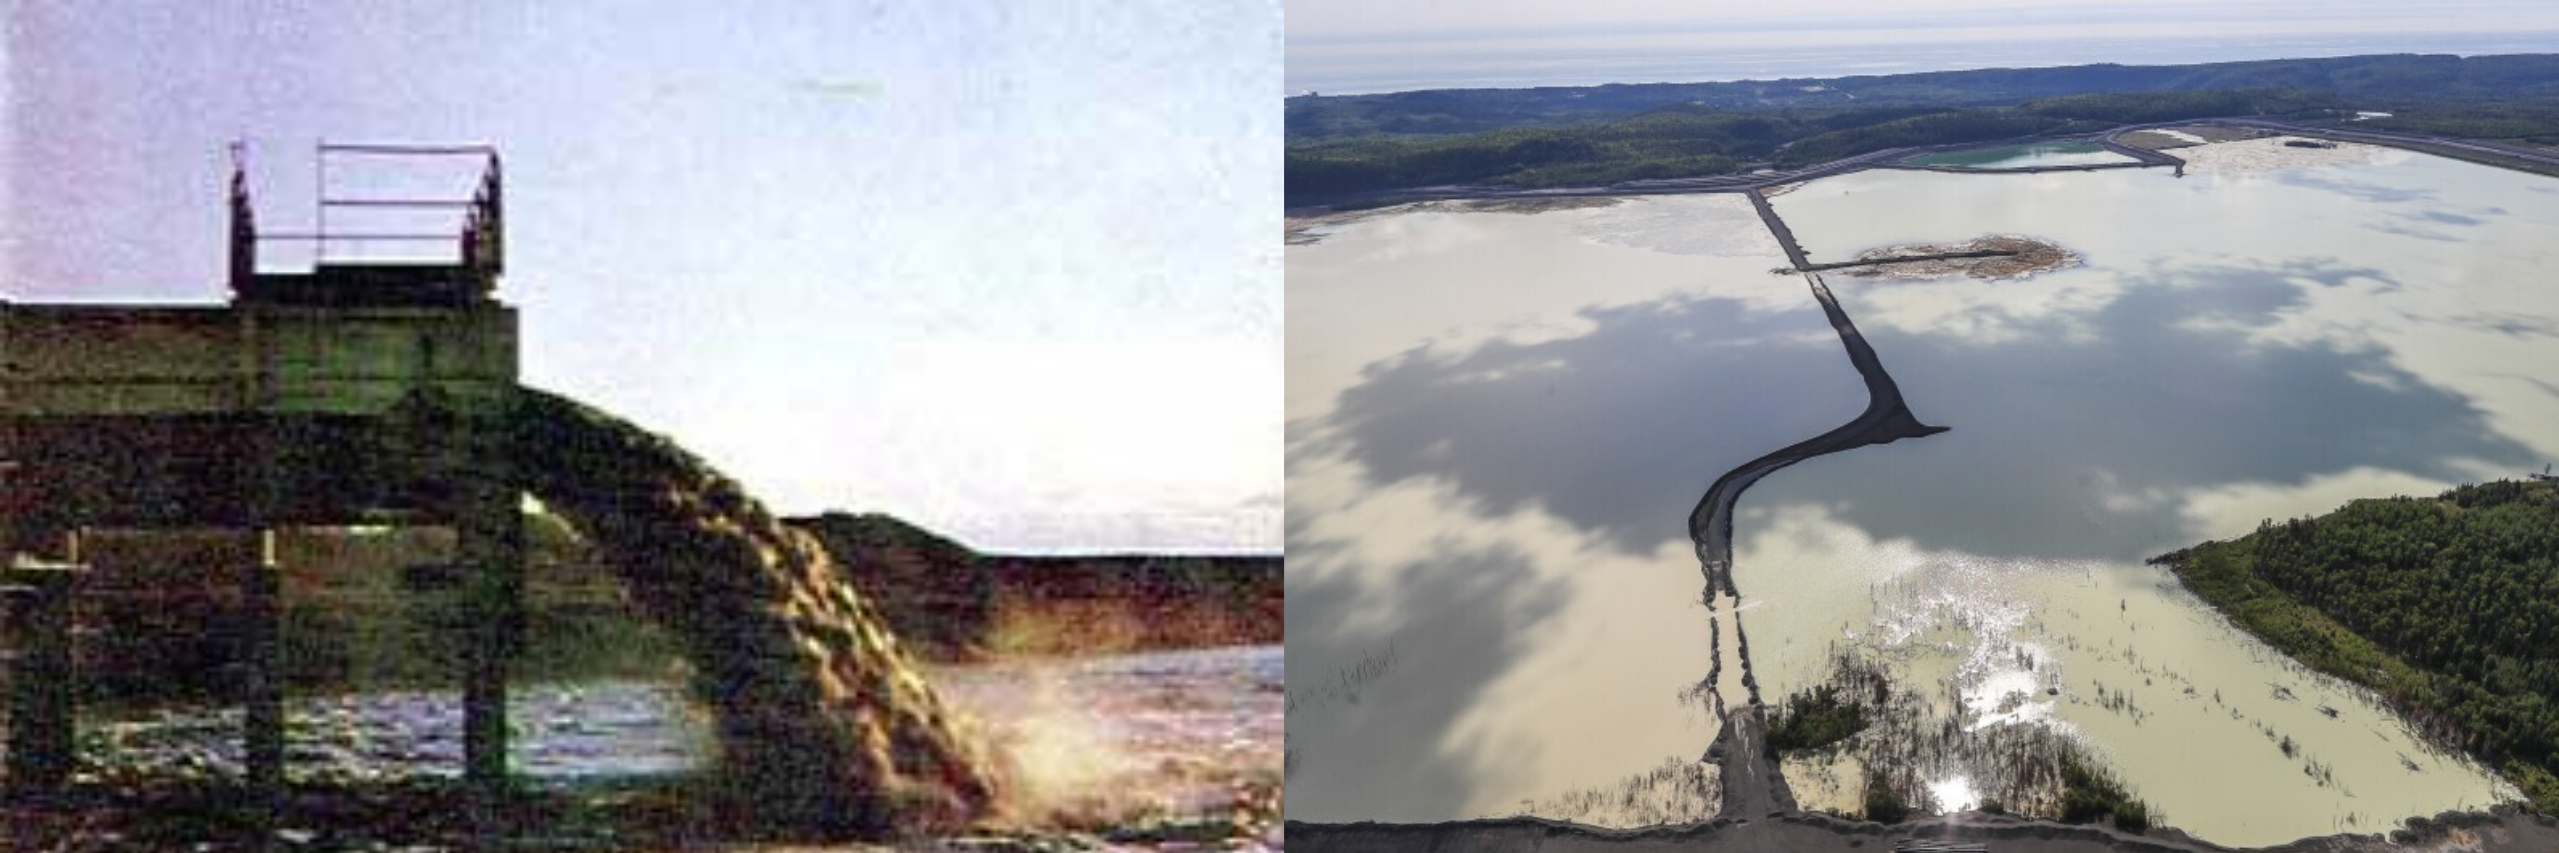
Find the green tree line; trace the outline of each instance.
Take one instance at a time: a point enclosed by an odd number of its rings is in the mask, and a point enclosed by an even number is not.
[[[1736,110],[1691,106],[1670,107],[1615,121],[1573,126],[1513,128],[1452,137],[1384,138],[1290,148],[1285,160],[1287,191],[1292,198],[1449,184],[1543,187],[1606,184],[1634,180],[1731,174],[1750,167],[1807,165],[1889,148],[1979,142],[2038,135],[2093,132],[2124,124],[2232,115],[2283,115],[2331,109],[2338,103],[2332,96],[2293,89],[2092,94],[2040,99],[2007,106],[1950,108],[1876,107],[1830,109]]]
[[[2188,587],[2266,641],[2312,667],[2369,686],[2385,696],[2421,730],[2496,767],[2546,813],[2559,812],[2559,777],[2552,772],[2559,757],[2559,483],[2502,481],[2455,489],[2435,498],[2396,498],[2356,501],[2324,517],[2264,523],[2252,534],[2227,542],[2209,542],[2154,559],[2171,567]]]
[[[2355,100],[2362,109],[2382,110],[2421,103],[2559,99],[2559,55],[2458,56],[2401,54],[2160,66],[2090,65],[2028,69],[1984,69],[1870,76],[1693,83],[1647,83],[1513,89],[1447,89],[1367,95],[1292,97],[1285,104],[1285,134],[1291,146],[1380,137],[1453,136],[1505,129],[1614,121],[1672,106],[1734,111],[1855,108],[1942,108],[2011,105],[2029,100],[2080,94],[2285,89],[2328,93]]]

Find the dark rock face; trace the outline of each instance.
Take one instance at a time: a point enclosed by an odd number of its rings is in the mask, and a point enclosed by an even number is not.
[[[695,667],[694,692],[718,713],[722,768],[742,817],[774,829],[865,835],[957,825],[991,814],[1001,800],[1001,779],[969,731],[922,679],[883,621],[817,540],[775,518],[735,483],[671,442],[607,414],[528,388],[515,400],[508,435],[527,489],[584,532],[603,559],[614,566],[641,609],[676,636]]]

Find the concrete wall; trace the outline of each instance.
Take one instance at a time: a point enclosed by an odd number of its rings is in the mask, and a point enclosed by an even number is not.
[[[432,386],[457,400],[485,399],[512,386],[517,373],[515,311],[497,304],[465,308],[169,307],[12,305],[0,312],[0,402],[10,416],[205,414],[262,410],[287,413],[370,415],[386,412],[415,389]]]
[[[501,399],[516,386],[516,316],[512,309],[493,304],[448,308],[410,307],[0,305],[0,456],[21,466],[10,475],[20,521],[41,524],[244,524],[260,520],[312,523],[370,520],[377,511],[415,512],[429,507],[433,489],[395,451],[417,442],[390,413],[424,390],[451,407],[474,407]]]

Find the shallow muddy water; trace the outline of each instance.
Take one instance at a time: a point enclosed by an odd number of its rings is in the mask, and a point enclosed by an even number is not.
[[[2084,254],[2086,265],[2023,279],[1828,279],[1919,417],[1953,432],[1817,458],[1769,476],[1740,500],[1734,569],[1762,693],[1772,698],[1816,680],[1843,644],[1881,652],[1915,690],[1966,697],[1971,725],[2045,725],[2085,742],[2173,825],[2222,844],[2267,844],[2320,833],[2385,829],[2406,816],[2488,803],[2507,793],[2480,767],[2430,751],[2365,693],[2304,672],[2231,628],[2143,558],[2366,496],[2415,493],[2537,469],[2558,451],[2559,382],[2533,366],[2559,363],[2559,289],[2542,285],[2559,252],[2559,181],[2359,145],[2294,154],[2266,140],[2181,149],[2198,167],[2023,175],[1873,171],[1816,181],[1774,200],[1815,262],[1845,260],[1870,247],[2023,233]],[[1531,216],[1439,210],[1369,217],[1289,250],[1289,612],[1297,657],[1289,724],[1294,820],[1430,820],[1504,813],[1702,752],[1714,729],[1680,694],[1711,667],[1699,579],[1680,522],[1706,484],[1734,464],[1848,421],[1866,397],[1805,291],[1737,202],[1711,197],[1653,198]],[[1949,800],[1979,789],[1958,766],[1923,782]]]
[[[2239,168],[2175,178],[2161,170],[1992,177],[1873,171],[1814,183],[1775,202],[1816,259],[1846,256],[1872,243],[2030,232],[2085,254],[2086,266],[2020,280],[1832,281],[1912,403],[1954,431],[1874,453],[1813,460],[1765,483],[1746,499],[1736,581],[1768,611],[1752,623],[1756,669],[1768,691],[1792,690],[1817,678],[1833,643],[1889,650],[1914,684],[1949,683],[1983,706],[2016,691],[2025,698],[1996,719],[2040,721],[2080,735],[2174,825],[2224,844],[2266,844],[2324,832],[2386,828],[2406,816],[2494,801],[2502,787],[2477,767],[2430,751],[2362,692],[2307,673],[2228,626],[2144,558],[2203,539],[2244,534],[2260,521],[2327,512],[2351,497],[2434,493],[2455,483],[2515,475],[2559,454],[2553,434],[2529,427],[2559,416],[2559,388],[2529,366],[2559,363],[2559,290],[2535,285],[2559,241],[2559,182],[2401,152],[2365,151],[2351,164],[2323,151],[2301,168],[2268,162],[2248,143]],[[1895,216],[1888,212],[1924,200],[1931,216]]]
[[[1284,658],[1281,646],[1257,646],[930,668],[928,676],[948,701],[975,719],[1023,770],[1015,780],[1043,808],[1092,814],[1151,812],[1178,817],[1227,807],[1237,781],[1264,783],[1280,769]],[[535,785],[565,785],[598,779],[682,773],[705,766],[717,748],[708,716],[690,704],[682,684],[607,680],[593,683],[518,685],[510,702],[514,770]],[[297,780],[367,781],[416,777],[459,777],[461,705],[457,692],[414,691],[296,699],[288,706],[288,767]],[[96,723],[83,750],[87,760],[159,773],[237,775],[241,766],[237,709],[175,708]]]

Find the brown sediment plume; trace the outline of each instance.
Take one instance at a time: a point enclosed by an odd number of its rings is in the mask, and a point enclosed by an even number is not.
[[[539,391],[524,388],[513,404],[510,440],[527,489],[586,534],[644,612],[678,638],[694,668],[693,691],[717,713],[722,780],[735,797],[722,808],[768,829],[847,835],[875,835],[963,825],[991,817],[1002,801],[1002,779],[967,723],[948,710],[873,609],[814,538],[783,523],[729,479],[674,443],[600,411]]]

